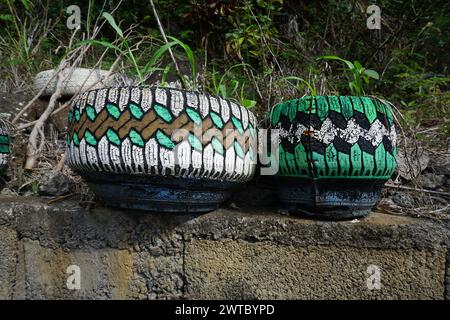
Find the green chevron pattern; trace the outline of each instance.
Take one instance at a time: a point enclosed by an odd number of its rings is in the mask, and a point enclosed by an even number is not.
[[[378,179],[387,180],[394,172],[396,165],[396,136],[392,112],[389,104],[378,99],[370,97],[319,96],[317,97],[305,97],[284,102],[275,106],[272,111],[270,117],[272,128],[279,129],[281,134],[279,150],[279,159],[280,165],[278,175],[320,179]]]

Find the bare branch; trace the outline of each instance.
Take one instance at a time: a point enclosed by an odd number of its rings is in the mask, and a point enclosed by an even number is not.
[[[168,43],[168,41],[158,15],[154,4],[153,1],[154,0],[149,0],[156,20],[162,36],[166,44]],[[178,65],[171,49],[172,48],[168,48],[169,53],[172,60],[175,66],[177,72],[180,74],[180,71]]]

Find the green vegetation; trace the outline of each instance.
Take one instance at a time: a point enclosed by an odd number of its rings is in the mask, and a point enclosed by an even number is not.
[[[359,61],[352,62],[341,58],[336,56],[323,56],[319,59],[330,60],[336,60],[341,62],[345,64],[350,74],[348,77],[348,86],[350,91],[352,95],[360,96],[364,94],[365,92],[363,87],[364,83],[368,85],[370,81],[369,79],[372,78],[378,80],[380,79],[379,73],[374,70],[364,68]]]
[[[167,43],[162,37],[148,0],[133,0],[120,2],[89,0],[49,2],[45,0],[0,0],[0,87],[2,91],[18,89],[26,91],[33,75],[40,71],[57,66],[66,53],[71,33],[66,26],[68,15],[65,10],[69,5],[76,4],[81,8],[81,28],[73,40],[74,46],[92,44],[82,66],[93,67],[99,62],[99,68],[108,69],[119,58],[116,70],[130,77],[133,83],[151,84],[158,80],[162,86],[179,79],[185,88],[203,90],[238,102],[252,109],[261,117],[277,102],[304,95],[345,94],[359,95],[366,94],[376,95],[390,100],[401,109],[409,123],[414,126],[437,126],[444,137],[448,134],[450,101],[448,68],[449,56],[450,3],[446,1],[386,0],[376,1],[382,12],[381,30],[369,30],[366,25],[368,3],[359,0],[329,1],[259,0],[155,0],[155,5],[168,39]],[[105,24],[96,39],[90,39],[97,20]],[[178,65],[174,65],[168,50],[172,50]],[[344,66],[344,70],[339,69],[339,62]]]

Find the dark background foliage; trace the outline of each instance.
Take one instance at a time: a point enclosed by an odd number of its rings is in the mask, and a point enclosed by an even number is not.
[[[338,1],[274,0],[154,0],[167,34],[174,36],[186,43],[195,51],[204,89],[211,86],[212,72],[222,73],[232,66],[241,63],[250,64],[254,69],[249,73],[249,68],[236,68],[227,73],[227,85],[233,87],[238,80],[246,96],[257,101],[256,112],[262,115],[276,102],[300,94],[276,82],[278,77],[294,75],[303,78],[322,88],[321,93],[349,93],[342,67],[339,63],[318,61],[318,57],[329,53],[352,61],[357,60],[365,67],[376,70],[381,76],[380,81],[371,81],[366,91],[389,99],[402,109],[409,122],[414,126],[439,124],[443,134],[448,134],[449,100],[448,86],[450,2],[423,0]],[[0,0],[0,23],[1,73],[4,81],[13,80],[17,73],[31,76],[44,68],[54,67],[65,52],[57,48],[69,41],[65,9],[68,5],[75,4],[81,6],[83,29],[103,10],[110,12],[119,1],[92,1],[87,0],[65,1],[26,1]],[[122,28],[134,26],[133,37],[160,37],[148,0],[123,1],[113,15]],[[371,4],[376,4],[381,8],[382,30],[369,30],[366,26],[367,15],[366,8]],[[150,45],[141,45],[140,49],[142,62],[154,48]],[[114,40],[116,36],[112,28],[105,28],[102,32],[103,39]],[[49,19],[54,26],[41,40],[40,33]],[[95,49],[85,63],[93,63],[97,58]],[[105,59],[101,66],[107,66],[113,62],[112,56]],[[11,17],[11,6],[19,24],[18,28]]]

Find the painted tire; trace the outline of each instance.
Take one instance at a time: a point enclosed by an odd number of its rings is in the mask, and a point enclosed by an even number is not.
[[[0,174],[2,174],[6,168],[7,165],[10,152],[10,139],[9,132],[8,128],[4,122],[0,119]]]
[[[226,198],[230,189],[237,183],[249,180],[254,173],[256,161],[256,117],[243,107],[224,99],[188,91],[153,87],[121,87],[88,91],[76,98],[68,115],[69,129],[67,139],[67,164],[86,179],[94,191],[109,205],[123,207],[166,212],[204,212],[216,209]]]
[[[277,105],[271,111],[271,127],[280,130],[279,159],[279,170],[277,175],[279,197],[289,210],[302,212],[311,215],[317,215],[328,218],[346,218],[366,215],[377,202],[383,185],[394,172],[396,164],[396,135],[393,116],[389,105],[381,100],[369,97],[341,96],[317,96],[291,100]]]
[[[107,75],[108,71],[103,70],[80,68],[74,68],[70,76],[65,81],[61,93],[62,96],[72,96],[89,89],[97,89],[102,87],[114,85],[115,80],[111,77],[105,80],[99,81],[101,78]],[[45,85],[55,72],[55,69],[43,71],[35,76],[33,85],[36,92],[39,92]],[[43,96],[50,96],[56,91],[57,77],[55,76],[47,86],[42,95]]]

